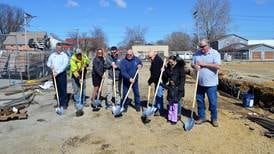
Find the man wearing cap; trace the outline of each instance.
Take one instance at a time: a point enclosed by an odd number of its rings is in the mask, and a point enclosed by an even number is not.
[[[108,71],[108,78],[106,79],[107,89],[106,96],[107,94],[107,101],[114,101],[114,104],[115,103],[119,103],[118,100],[120,100],[121,96],[121,78],[120,71],[119,67],[120,59],[118,59],[118,52],[117,47],[113,46],[110,50],[111,50],[109,54],[106,56],[105,63],[105,67]],[[106,103],[106,108],[108,108],[112,106],[111,103]],[[114,81],[115,79],[115,88],[117,89],[113,89]],[[114,97],[116,92],[116,96],[115,100],[113,100]],[[115,73],[115,78],[114,76],[113,72],[114,74]],[[113,70],[115,71],[114,73]]]
[[[209,109],[211,112],[211,123],[214,127],[218,127],[217,114],[217,96],[218,74],[218,70],[220,69],[221,61],[220,55],[219,52],[213,49],[209,46],[208,40],[204,39],[202,39],[199,43],[200,50],[197,51],[193,56],[192,62],[191,66],[198,71],[199,71],[198,86],[197,88],[196,99],[198,107],[198,112],[199,120],[195,122],[197,123],[195,124],[201,124],[207,121],[206,119],[205,112],[205,95],[206,93],[208,98],[209,104]]]
[[[75,104],[76,110],[77,108],[76,116],[80,116],[83,115],[83,111],[82,111],[85,100],[86,90],[86,86],[85,77],[88,65],[89,65],[90,61],[90,59],[86,56],[88,55],[83,54],[81,49],[78,48],[74,54],[72,56],[70,60],[70,75],[72,79],[73,96],[75,101],[76,101]],[[80,95],[80,88],[81,83],[83,83],[82,95],[81,97]],[[84,74],[83,81],[81,80],[82,78],[82,71],[84,71]],[[80,100],[80,96],[81,98]]]
[[[63,51],[62,53],[62,48],[61,46],[57,44],[56,48],[56,52],[53,52],[49,57],[47,62],[47,66],[51,68],[53,73],[53,76],[56,80],[57,88],[59,97],[60,107],[61,108],[65,109],[68,107],[67,96],[67,79],[66,68],[68,65],[68,57]]]

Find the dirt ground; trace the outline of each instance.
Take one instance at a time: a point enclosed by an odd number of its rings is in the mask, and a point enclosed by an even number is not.
[[[85,114],[81,117],[75,117],[75,110],[72,100],[64,116],[60,116],[56,115],[53,107],[56,103],[53,97],[54,93],[53,89],[42,92],[34,99],[39,103],[31,105],[28,109],[29,118],[25,120],[16,120],[0,123],[0,153],[21,153],[25,154],[36,153],[70,153],[89,154],[96,153],[101,154],[124,153],[132,154],[143,153],[227,153],[274,153],[274,140],[263,136],[264,128],[246,119],[247,114],[255,112],[274,118],[272,114],[259,108],[247,109],[241,107],[241,102],[236,100],[219,95],[219,122],[220,126],[216,128],[209,123],[199,125],[195,125],[191,131],[187,132],[183,131],[183,124],[179,121],[175,126],[167,123],[165,117],[151,117],[151,122],[147,124],[143,124],[140,118],[141,114],[136,112],[133,108],[129,108],[128,112],[119,118],[114,118],[110,110],[102,109],[97,112],[93,112],[90,107],[84,108]],[[188,109],[190,108],[193,96],[194,86],[194,80],[187,78],[187,82],[185,87],[186,91],[182,121],[186,121],[190,113]],[[140,89],[142,100],[146,100],[148,88],[147,89],[148,67],[144,67],[140,73]],[[88,79],[87,95],[91,96],[91,80]],[[71,83],[68,83],[68,92],[71,92]],[[209,112],[207,112],[207,118],[209,119]]]

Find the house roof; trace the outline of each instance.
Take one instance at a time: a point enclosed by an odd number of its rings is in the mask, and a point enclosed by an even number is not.
[[[259,44],[249,45],[238,43],[237,44],[233,44],[220,50],[221,51],[232,52],[243,51],[247,51],[251,49],[257,48],[261,46],[264,46],[274,49],[274,47],[264,44]],[[245,46],[241,48],[233,48],[233,46],[237,45],[241,45],[240,44]]]
[[[221,49],[218,50],[225,51],[231,51],[231,50],[235,51],[242,48],[248,46],[247,44],[239,43],[234,43],[236,44],[232,44]],[[242,46],[243,46],[243,47],[239,47]]]
[[[24,32],[11,32],[6,38],[3,44],[6,45],[14,45],[16,44],[16,40],[14,36],[9,36],[11,35],[15,35],[17,37],[17,41],[18,45],[26,44],[25,43],[25,34]],[[37,40],[42,39],[46,36],[47,36],[47,33],[45,32],[28,32],[26,33],[27,35],[27,42],[28,44],[28,40],[32,38]]]
[[[212,42],[219,41],[227,38],[233,36],[240,38],[244,40],[248,41],[248,40],[238,35],[234,34],[227,34],[229,35],[222,36],[211,41]]]

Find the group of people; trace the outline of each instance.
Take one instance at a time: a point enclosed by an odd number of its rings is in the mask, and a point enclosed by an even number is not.
[[[122,100],[126,99],[123,108],[126,113],[130,102],[128,98],[126,98],[126,94],[131,86],[134,94],[134,107],[137,112],[141,112],[141,104],[138,80],[138,72],[143,66],[142,62],[139,58],[135,56],[132,49],[127,50],[126,56],[120,60],[117,48],[114,45],[106,56],[103,49],[97,49],[95,58],[92,61],[92,76],[93,92],[91,102],[96,100],[101,94],[101,87],[103,81],[105,84],[106,90],[106,99],[105,107],[110,108],[117,103],[121,105]],[[156,109],[154,116],[167,116],[168,120],[171,124],[175,124],[180,120],[182,112],[182,105],[185,94],[185,81],[186,75],[184,67],[185,67],[185,62],[178,56],[173,55],[167,58],[167,63],[154,51],[150,51],[147,58],[151,60],[150,75],[147,82],[150,87],[154,83],[156,99],[153,104]],[[69,106],[66,99],[67,91],[67,85],[66,70],[69,63],[70,76],[72,80],[73,93],[73,97],[75,101],[76,115],[83,115],[83,108],[85,104],[90,105],[85,103],[86,89],[86,84],[85,80],[88,67],[90,63],[90,59],[78,48],[70,59],[70,61],[66,54],[62,52],[60,46],[56,46],[56,51],[50,55],[47,65],[52,69],[53,75],[57,83],[57,88],[59,95],[60,107],[65,109]],[[197,71],[199,71],[197,92],[196,93],[196,99],[198,107],[198,114],[199,118],[196,122],[197,124],[201,124],[207,121],[205,114],[205,95],[206,93],[209,101],[209,109],[211,112],[211,122],[214,127],[218,127],[217,110],[217,97],[218,71],[221,65],[220,54],[209,46],[208,40],[204,39],[199,42],[200,49],[193,56],[191,66]],[[167,115],[164,109],[164,90],[167,90],[168,110]],[[91,104],[91,107],[96,108]]]

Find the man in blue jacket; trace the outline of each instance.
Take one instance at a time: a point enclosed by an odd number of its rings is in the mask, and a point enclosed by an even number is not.
[[[134,56],[133,50],[131,49],[130,48],[127,52],[126,57],[121,61],[120,66],[121,73],[123,80],[123,99],[129,89],[130,84],[133,83],[133,87],[132,85],[134,96],[135,108],[137,112],[140,112],[141,108],[140,96],[139,92],[138,79],[138,75],[135,80],[133,79],[137,69],[141,69],[142,65],[142,64],[141,60],[138,57]],[[126,101],[124,108],[125,108],[125,112],[127,111],[128,103],[128,101]]]

